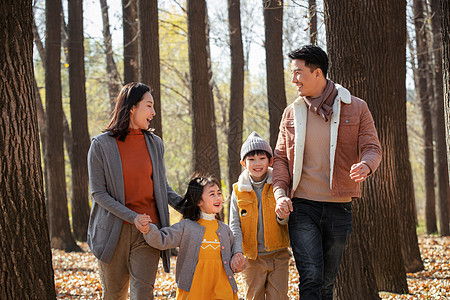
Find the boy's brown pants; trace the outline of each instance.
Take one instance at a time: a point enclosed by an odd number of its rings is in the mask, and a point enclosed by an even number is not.
[[[258,256],[255,260],[249,260],[246,268],[243,272],[244,279],[246,284],[246,299],[259,300],[281,300],[288,299],[287,293],[288,291],[289,269],[289,254],[287,249],[282,249],[278,251],[270,254]]]

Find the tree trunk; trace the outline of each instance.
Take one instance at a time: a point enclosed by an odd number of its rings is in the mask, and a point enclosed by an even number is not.
[[[0,58],[0,110],[2,114],[0,121],[0,203],[1,210],[0,225],[0,259],[1,263],[0,274],[0,299],[56,299],[44,193],[40,155],[36,106],[34,99],[33,40],[32,26],[33,18],[31,1],[0,1]]]
[[[400,23],[391,23],[390,37],[392,41],[396,41],[397,47],[393,58],[399,65],[404,66],[403,69],[396,69],[397,75],[394,82],[392,82],[393,86],[400,87],[393,91],[392,97],[397,101],[391,101],[392,107],[391,111],[393,120],[397,121],[395,127],[393,127],[394,137],[393,142],[396,168],[394,181],[396,184],[396,200],[398,207],[399,226],[400,230],[398,231],[404,264],[405,272],[408,273],[417,272],[424,269],[423,263],[421,257],[416,230],[416,213],[414,187],[408,142],[407,122],[406,93],[405,81],[406,75],[406,53],[405,55],[407,37],[406,26],[401,26]],[[406,24],[406,8],[403,4],[396,3],[397,11],[394,12]]]
[[[208,31],[207,27],[208,21],[205,1],[191,0],[187,0],[189,58],[191,93],[193,119],[192,117],[193,147],[193,152],[194,170],[203,173],[211,173],[220,180],[220,168],[219,161],[215,118],[214,101],[210,82],[212,77],[207,40]]]
[[[265,29],[266,68],[267,80],[267,89],[269,116],[270,138],[270,144],[272,148],[275,148],[279,130],[279,126],[283,112],[286,106],[286,99],[284,78],[283,61],[282,38],[283,12],[283,0],[263,0],[264,19]]]
[[[51,247],[68,251],[81,250],[77,245],[71,233],[68,215],[64,160],[63,135],[63,117],[61,87],[61,72],[60,68],[61,54],[61,12],[62,6],[60,0],[46,0],[46,52],[45,73],[46,95],[47,144],[48,180],[48,197],[50,228]]]
[[[44,182],[46,197],[47,200],[48,198],[47,192],[48,190],[47,176],[48,172],[47,170],[48,162],[46,161],[47,157],[46,153],[47,149],[46,138],[46,118],[44,109],[42,101],[39,92],[39,88],[36,81],[36,104],[38,116],[39,131],[42,145],[44,149],[42,149],[44,157]],[[66,144],[66,148],[71,162],[72,160],[72,136],[64,111],[63,114],[63,120],[64,140]],[[34,41],[41,59],[43,68],[45,72],[45,63],[46,59],[45,50],[40,38],[35,22],[33,22],[33,29]],[[64,19],[61,22],[63,28],[65,28]],[[64,37],[66,35],[62,34],[62,37]]]
[[[375,275],[368,249],[366,249],[366,244],[362,242],[360,237],[357,235],[361,230],[362,223],[358,222],[353,222],[352,228],[353,232],[349,237],[338,277],[336,279],[334,294],[337,300],[348,300],[359,299],[372,300],[379,299]],[[361,205],[352,205],[354,216],[359,214],[358,210]]]
[[[433,15],[431,20],[433,41],[433,65],[434,99],[434,113],[436,120],[436,125],[433,132],[435,140],[436,149],[437,167],[438,193],[440,234],[444,236],[450,235],[449,228],[449,199],[448,190],[449,186],[448,163],[446,152],[445,129],[444,104],[443,99],[442,65],[441,26],[441,16],[439,8],[439,0],[431,0],[430,2]]]
[[[119,73],[117,69],[112,48],[112,39],[110,31],[109,17],[108,10],[107,0],[100,0],[101,9],[102,13],[103,31],[102,31],[104,39],[104,44],[106,59],[107,82],[109,95],[110,99],[111,111],[113,111],[115,106],[115,99],[121,89],[122,83]]]
[[[317,45],[317,36],[318,38],[317,31],[317,9],[316,0],[308,0],[309,10],[309,26],[310,44],[315,45]]]
[[[86,241],[87,237],[87,231],[89,220],[89,197],[88,182],[87,155],[90,145],[87,116],[86,96],[85,85],[83,21],[83,17],[82,0],[71,0],[68,4],[69,24],[68,28],[69,42],[68,54],[69,66],[70,99],[72,143],[72,158],[71,162],[72,170],[72,222],[73,232],[76,239],[82,241]]]
[[[240,151],[242,143],[244,100],[244,59],[242,37],[240,11],[240,0],[228,0],[229,29],[230,35],[231,72],[230,87],[230,103],[228,121],[228,133],[227,137],[228,145],[228,186],[229,196],[232,192],[232,184],[237,181],[241,172],[240,157]]]
[[[330,78],[348,88],[352,94],[367,101],[373,115],[383,150],[383,159],[378,169],[363,185],[363,198],[354,202],[353,229],[352,238],[358,238],[362,249],[353,249],[345,254],[346,259],[342,269],[348,271],[347,275],[342,273],[336,291],[343,293],[338,295],[339,299],[351,299],[348,294],[355,288],[350,281],[360,278],[362,291],[368,286],[367,292],[359,295],[359,298],[378,299],[378,294],[372,293],[375,289],[371,277],[359,278],[362,268],[366,271],[373,267],[378,289],[398,293],[404,293],[408,291],[398,230],[399,226],[399,214],[404,213],[397,203],[404,189],[410,189],[410,186],[402,187],[396,175],[398,159],[395,153],[400,144],[395,142],[401,127],[405,127],[404,120],[395,119],[397,112],[393,113],[392,102],[406,101],[405,82],[405,38],[404,25],[406,21],[405,5],[400,1],[370,1],[365,6],[358,1],[343,1],[329,0],[325,2],[325,15],[330,64]],[[356,258],[355,255],[365,254],[363,249],[367,250],[372,265],[357,266],[351,263],[352,260],[364,262],[364,258]],[[390,71],[385,73],[385,65],[389,65]],[[350,10],[353,14],[352,18],[347,17]],[[353,241],[351,247],[359,245]],[[371,19],[366,18],[370,13]]]
[[[447,157],[450,162],[450,4],[448,0],[440,0],[441,24],[441,35],[443,48],[442,51],[442,61],[444,100],[445,118],[447,149]],[[450,165],[449,167],[449,177],[450,175]]]
[[[155,109],[157,117],[151,121],[151,126],[155,129],[155,133],[162,138],[162,122],[160,92],[160,65],[159,42],[158,19],[158,1],[138,0],[139,28],[140,36],[139,43],[140,81],[150,86],[152,90],[151,93],[153,97],[155,105]]]
[[[139,75],[139,68],[138,57],[139,53],[138,32],[138,23],[137,0],[122,0],[123,24],[123,33],[124,55],[124,83],[134,82],[138,81]]]
[[[395,160],[395,165],[394,180],[396,188],[396,200],[398,207],[399,227],[398,231],[404,264],[404,268],[406,273],[418,272],[424,269],[419,247],[416,229],[416,213],[414,187],[408,142],[407,122],[406,91],[405,83],[406,73],[406,43],[407,37],[406,26],[401,26],[400,22],[396,25],[394,21],[391,25],[390,36],[391,40],[397,47],[395,53],[392,53],[394,59],[403,69],[396,69],[397,75],[392,81],[393,87],[399,87],[392,91],[392,98],[396,100],[390,102],[392,106],[390,111],[392,115],[392,120],[395,120],[395,126],[392,127],[394,136],[393,141]],[[397,11],[395,11],[395,15],[401,18],[402,22],[406,23],[406,7],[396,2]]]
[[[414,0],[413,5],[414,20],[416,35],[416,46],[418,65],[417,70],[416,93],[419,97],[419,101],[422,113],[423,131],[424,138],[425,168],[426,214],[426,229],[429,234],[437,232],[435,205],[435,193],[434,164],[433,141],[433,134],[431,114],[430,101],[431,91],[428,90],[429,85],[427,81],[428,75],[428,66],[431,62],[428,55],[425,29],[424,0]]]
[[[42,101],[36,79],[35,80],[35,96],[37,113],[37,117],[39,129],[39,134],[42,145],[42,158],[43,162],[44,174],[44,183],[45,199],[48,199],[48,183],[46,179],[48,178],[48,172],[47,168],[48,164],[46,160],[47,155],[46,154],[47,149],[46,140],[47,142],[46,133],[46,123],[44,107]],[[38,50],[39,55],[41,59],[42,65],[45,71],[45,50],[39,35],[38,29],[35,22],[33,17],[33,36],[35,44]],[[48,210],[48,203],[46,203],[47,211],[47,216],[49,215]]]

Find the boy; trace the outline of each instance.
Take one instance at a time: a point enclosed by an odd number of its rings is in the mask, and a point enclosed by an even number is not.
[[[287,248],[289,244],[289,238],[287,226],[288,218],[282,220],[277,218],[275,211],[276,203],[272,188],[272,173],[273,153],[269,144],[254,131],[242,145],[240,156],[242,165],[245,169],[241,174],[237,182],[233,186],[233,191],[231,201],[230,226],[235,238],[234,246],[239,259],[232,261],[232,269],[239,270],[247,261],[247,266],[243,272],[244,279],[246,286],[246,299],[287,299],[288,283],[289,254]],[[244,254],[248,260],[244,259]]]

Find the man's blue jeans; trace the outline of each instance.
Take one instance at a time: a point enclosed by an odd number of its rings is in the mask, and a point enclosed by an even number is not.
[[[289,219],[289,232],[291,245],[300,279],[299,288],[300,299],[310,300],[314,299],[333,299],[333,293],[334,281],[337,275],[348,236],[351,231],[352,223],[352,217],[351,202],[347,203],[335,203],[314,201],[298,198],[293,198],[293,212],[291,212]]]

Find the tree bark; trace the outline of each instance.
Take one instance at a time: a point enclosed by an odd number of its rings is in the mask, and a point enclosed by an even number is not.
[[[33,18],[31,1],[0,1],[0,58],[0,110],[2,114],[0,121],[0,188],[0,205],[1,209],[0,226],[0,282],[0,299],[56,299],[44,193],[40,155],[37,116],[35,99],[33,60],[33,37],[32,28]]]
[[[442,57],[441,34],[441,14],[439,8],[439,0],[430,0],[432,14],[433,13],[431,21],[433,41],[433,67],[434,105],[434,113],[436,120],[436,125],[434,129],[433,135],[435,139],[437,167],[438,195],[440,233],[442,236],[446,236],[450,235],[449,224],[449,197],[448,192],[449,186],[448,163],[446,152],[445,127],[443,92],[442,69]]]
[[[104,44],[106,59],[107,82],[109,95],[110,99],[111,111],[113,111],[115,106],[115,99],[120,91],[122,86],[122,82],[118,71],[116,65],[114,58],[112,47],[112,39],[110,31],[109,17],[108,10],[107,0],[100,0],[101,9],[102,13],[103,31],[102,31],[104,39]]]
[[[353,249],[346,253],[342,269],[347,271],[340,274],[339,284],[336,289],[339,299],[352,299],[348,294],[355,288],[352,281],[356,278],[360,279],[362,293],[367,285],[367,292],[360,294],[358,298],[378,299],[371,276],[359,277],[361,273],[373,268],[378,289],[398,293],[404,293],[408,291],[398,230],[399,226],[399,214],[404,213],[396,202],[402,198],[402,188],[411,189],[411,186],[402,187],[396,175],[398,159],[395,152],[401,143],[394,142],[400,132],[398,128],[407,126],[398,119],[391,102],[406,102],[405,81],[405,37],[404,28],[406,21],[405,4],[401,1],[370,1],[364,5],[357,1],[343,1],[329,0],[325,2],[325,13],[327,37],[327,44],[330,62],[330,78],[348,88],[352,94],[365,100],[370,108],[373,115],[383,150],[383,158],[379,168],[363,185],[363,198],[353,203],[355,213],[353,217],[354,226],[352,237],[359,239],[362,249]],[[363,258],[354,257],[363,253],[368,252],[371,265],[356,265],[357,261],[365,262]],[[386,65],[389,65],[390,72],[384,72]],[[352,18],[348,18],[348,11],[352,11]],[[358,243],[353,242],[350,246],[355,247]],[[371,19],[366,18],[370,13]],[[394,107],[400,107],[398,103]]]
[[[134,82],[138,81],[139,75],[139,61],[138,63],[139,50],[138,35],[139,37],[138,28],[138,17],[137,0],[122,0],[123,22],[123,33],[124,55],[124,83]]]
[[[394,167],[395,165],[394,179],[396,190],[395,200],[398,206],[398,212],[400,230],[398,231],[404,264],[405,272],[408,273],[417,272],[424,269],[419,247],[416,229],[416,213],[414,187],[408,142],[407,122],[406,91],[405,83],[406,73],[406,44],[407,38],[406,25],[406,7],[397,2],[394,14],[401,19],[403,23],[390,22],[391,28],[389,36],[396,47],[396,51],[392,54],[397,66],[402,66],[402,69],[397,67],[395,70],[396,73],[395,82],[392,82],[393,87],[399,87],[392,91],[392,96],[395,101],[390,101],[392,107],[390,111],[392,115],[392,120],[395,120],[395,126],[392,127],[394,136],[393,141],[395,160]]]
[[[139,43],[140,81],[150,86],[152,90],[151,93],[154,99],[155,109],[157,117],[151,121],[151,126],[155,129],[155,133],[162,138],[162,123],[160,91],[160,65],[159,42],[158,19],[158,1],[138,0],[139,28],[140,36]]]
[[[309,10],[309,26],[310,40],[310,44],[315,45],[317,45],[317,40],[318,36],[317,35],[317,9],[316,0],[308,0]]]
[[[450,161],[450,3],[446,0],[441,0],[441,27],[442,49],[442,74],[444,94],[445,125],[446,129],[445,131],[446,135],[447,147],[447,161]],[[450,163],[448,171],[450,177]]]
[[[87,116],[87,112],[85,82],[84,57],[83,16],[82,0],[71,0],[68,4],[68,13],[69,20],[68,27],[69,45],[68,50],[69,72],[70,98],[71,123],[72,141],[72,158],[71,162],[72,170],[72,222],[73,232],[76,239],[82,241],[86,241],[87,237],[87,231],[89,220],[89,197],[88,182],[87,155],[90,145]]]
[[[447,148],[447,157],[450,162],[450,4],[448,0],[440,0],[441,24],[441,35],[443,48],[442,51],[442,60],[444,101],[446,134]],[[448,171],[450,177],[450,165]]]
[[[375,275],[368,249],[366,249],[366,244],[361,241],[360,237],[355,234],[362,231],[359,227],[363,224],[359,222],[353,222],[352,228],[353,232],[348,239],[347,245],[338,276],[336,279],[334,294],[337,300],[343,300],[364,299],[369,300],[382,299],[378,296],[378,292]],[[359,214],[358,210],[361,205],[353,205],[353,214],[358,215]]]
[[[47,196],[48,188],[47,178],[48,170],[47,172],[48,165],[46,151],[47,153],[46,134],[46,118],[44,108],[39,91],[39,88],[36,81],[35,85],[36,93],[36,104],[38,116],[39,131],[42,145],[43,149],[42,150],[44,158],[43,157],[44,165],[44,182],[46,197],[48,200],[48,194]],[[66,144],[66,148],[70,159],[72,162],[72,136],[67,119],[63,111],[63,122],[64,140]],[[45,72],[45,63],[46,59],[45,50],[39,35],[37,27],[34,21],[33,23],[33,31],[34,41],[41,59],[43,68]],[[63,19],[61,22],[63,28],[65,27]],[[64,34],[61,35],[64,37]]]
[[[193,152],[194,170],[203,173],[211,173],[220,180],[220,168],[219,161],[215,118],[214,101],[212,92],[211,81],[212,75],[210,63],[209,48],[207,35],[209,31],[207,27],[208,21],[205,1],[191,0],[187,0],[187,6],[188,28],[188,42],[189,56],[192,112]]]
[[[228,178],[229,196],[232,192],[232,184],[237,181],[241,172],[240,157],[240,150],[242,145],[244,100],[244,59],[242,37],[240,11],[240,0],[228,0],[229,29],[230,37],[231,70],[230,89],[230,103],[228,121],[228,133],[227,137],[228,145]]]
[[[82,251],[75,242],[71,232],[68,214],[66,189],[64,159],[63,138],[63,115],[61,93],[61,72],[60,68],[61,54],[61,14],[62,6],[60,0],[46,0],[46,32],[47,32],[45,49],[46,49],[45,75],[46,93],[47,146],[48,178],[48,197],[50,228],[51,247],[68,251]]]
[[[275,148],[279,130],[279,126],[283,112],[286,106],[286,100],[284,76],[283,63],[282,36],[283,14],[283,0],[263,0],[264,19],[265,29],[266,68],[267,80],[267,91],[269,115],[270,139],[270,144],[272,148]]]
[[[422,114],[423,130],[424,138],[425,168],[426,214],[426,229],[429,234],[437,232],[435,204],[435,191],[434,164],[433,141],[433,134],[430,101],[431,91],[427,89],[430,86],[427,81],[430,76],[428,76],[428,66],[431,62],[427,50],[427,38],[425,32],[425,25],[424,4],[423,0],[413,0],[413,9],[416,38],[416,46],[418,66],[417,69],[416,94],[418,95]]]

